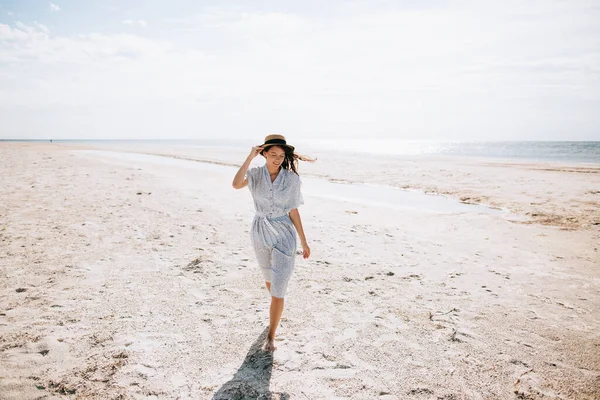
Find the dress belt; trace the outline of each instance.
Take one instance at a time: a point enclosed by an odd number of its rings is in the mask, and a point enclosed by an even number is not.
[[[288,217],[288,214],[286,214],[275,216],[271,216],[267,214],[260,213],[256,213],[255,218],[256,222],[263,225],[272,235],[259,235],[260,239],[262,240],[263,244],[270,248],[274,247],[277,242],[277,238],[279,237],[279,233],[272,224],[270,220],[275,219],[280,219],[283,217]]]

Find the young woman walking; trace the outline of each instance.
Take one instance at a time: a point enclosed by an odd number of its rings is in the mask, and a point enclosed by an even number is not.
[[[309,158],[296,154],[293,146],[287,144],[285,137],[281,135],[270,135],[265,138],[264,144],[254,147],[234,177],[232,184],[236,190],[248,186],[253,198],[256,212],[251,229],[251,240],[271,298],[269,331],[265,343],[265,351],[273,351],[277,348],[274,343],[276,330],[279,324],[284,306],[284,299],[289,281],[294,267],[297,243],[297,236],[299,236],[305,260],[310,256],[310,250],[303,229],[298,207],[304,203],[301,191],[301,183],[297,170],[297,161],[315,161]],[[265,165],[249,169],[250,163],[260,153],[266,160]]]

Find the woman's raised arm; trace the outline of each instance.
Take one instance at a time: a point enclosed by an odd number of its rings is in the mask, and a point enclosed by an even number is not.
[[[236,174],[232,182],[233,188],[238,189],[244,188],[248,184],[248,180],[245,176],[251,162],[253,158],[254,158],[259,154],[262,149],[262,146],[256,146],[252,148],[250,153],[243,164],[239,169]]]

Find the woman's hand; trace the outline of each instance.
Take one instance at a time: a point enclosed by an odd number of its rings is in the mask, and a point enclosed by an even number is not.
[[[306,242],[304,242],[302,243],[303,253],[303,258],[306,259],[310,257],[310,248]]]
[[[263,146],[259,145],[260,146],[256,146],[252,147],[252,149],[248,157],[248,159],[252,160],[254,158],[263,150]]]
[[[309,247],[304,233],[300,216],[299,212],[297,208],[290,210],[289,215],[291,220],[298,234],[301,245],[303,249],[302,254],[304,259],[310,258],[310,247]],[[299,255],[299,250],[298,253]]]

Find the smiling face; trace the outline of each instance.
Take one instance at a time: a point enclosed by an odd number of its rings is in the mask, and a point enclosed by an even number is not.
[[[266,159],[266,163],[275,169],[279,168],[283,162],[285,158],[285,151],[281,147],[277,146],[271,146],[262,154]]]

